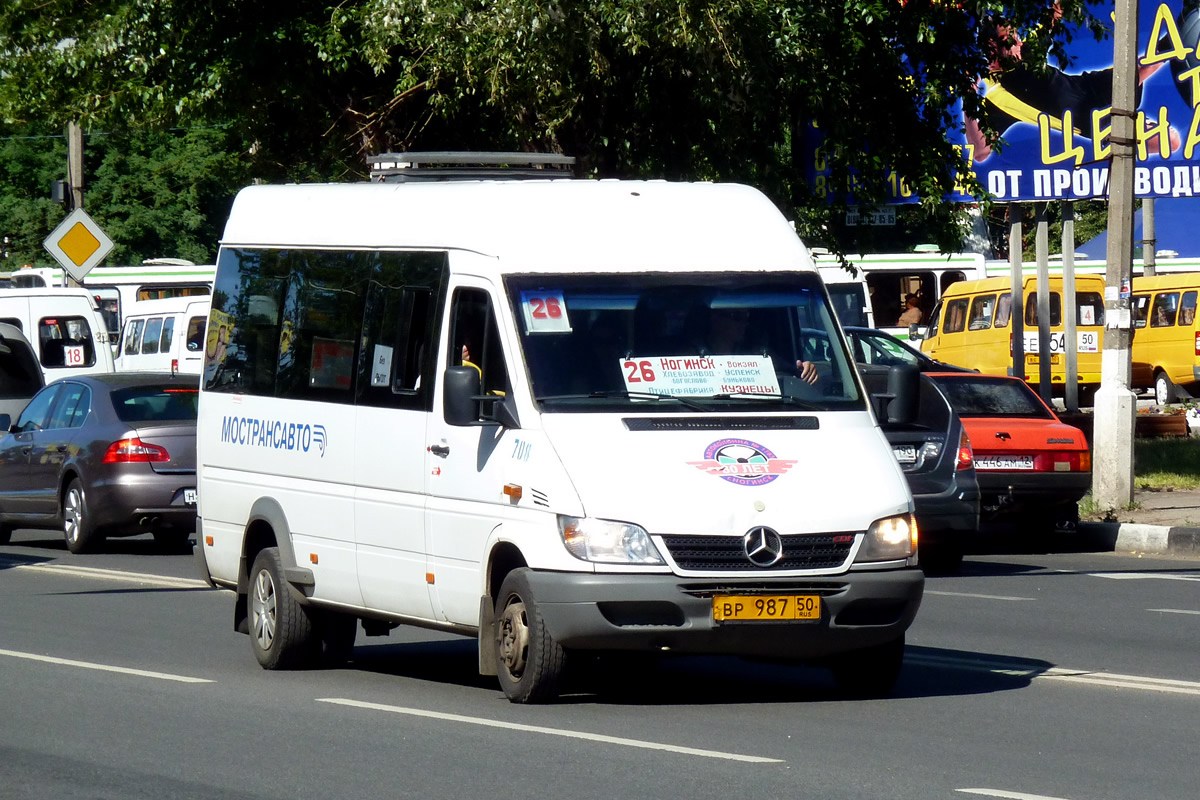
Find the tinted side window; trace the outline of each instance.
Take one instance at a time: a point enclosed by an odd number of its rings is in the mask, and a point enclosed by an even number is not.
[[[85,385],[74,383],[66,383],[62,391],[61,398],[45,428],[52,429],[60,429],[78,427],[86,416],[90,400],[90,391]]]
[[[937,335],[939,330],[940,319],[943,307],[940,300],[935,306],[930,317],[930,324],[927,330],[925,338],[931,338]]]
[[[140,343],[142,331],[145,323],[144,319],[133,319],[128,322],[126,327],[122,352],[126,355],[137,355],[140,350]]]
[[[406,290],[424,289],[438,296],[445,279],[445,254],[365,251],[271,250],[221,250],[207,333],[189,325],[189,344],[205,338],[205,385],[207,390],[353,403],[357,395],[378,393],[357,390],[356,384],[370,380],[378,343],[394,349],[396,323],[385,333],[385,319],[398,320],[400,299]],[[421,357],[405,353],[401,390],[416,389],[419,370],[412,367]],[[395,295],[392,310],[381,309],[379,297]],[[414,273],[409,269],[413,263],[423,265]],[[409,311],[421,303],[414,298]],[[410,273],[417,276],[409,286]]]
[[[207,320],[203,317],[193,317],[189,320],[186,335],[186,349],[190,352],[199,352],[204,348],[206,324]]]
[[[165,353],[169,353],[173,339],[175,320],[174,316],[164,318],[160,342],[159,351]]]
[[[1011,294],[1005,293],[999,296],[997,303],[997,307],[994,318],[994,327],[1000,328],[1008,326],[1011,315]]]
[[[1195,320],[1197,301],[1197,291],[1189,291],[1183,294],[1178,321],[1178,325],[1183,326],[1192,326]]]
[[[42,429],[45,425],[55,399],[62,388],[62,384],[55,384],[43,390],[34,397],[19,416],[16,425],[18,431],[25,432]]]
[[[971,304],[968,329],[973,331],[989,329],[992,325],[992,316],[994,312],[996,303],[996,295],[985,295],[975,297]]]
[[[1174,326],[1178,308],[1179,292],[1169,292],[1167,293],[1160,293],[1154,296],[1153,305],[1150,321],[1150,328]]]
[[[163,322],[163,317],[152,317],[147,320],[143,334],[141,350],[141,354],[155,354],[159,352],[159,338],[162,330]]]
[[[1102,296],[1095,292],[1080,292],[1076,294],[1077,317],[1076,326],[1096,326],[1104,324],[1104,302]]]
[[[508,394],[509,382],[494,312],[487,291],[475,289],[460,289],[455,292],[451,318],[452,333],[450,337],[450,351],[447,363],[451,366],[472,366],[480,372],[482,391],[486,394]]]
[[[946,306],[945,319],[943,325],[943,332],[948,334],[960,332],[965,330],[967,317],[968,305],[968,299],[963,298],[950,301]]]
[[[1150,295],[1134,295],[1132,298],[1133,322],[1134,329],[1146,327],[1149,305]]]

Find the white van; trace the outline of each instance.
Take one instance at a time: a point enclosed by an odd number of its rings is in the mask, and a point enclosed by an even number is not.
[[[823,663],[850,692],[888,692],[902,664],[905,635],[924,592],[909,490],[856,373],[825,290],[805,248],[779,211],[757,190],[737,185],[571,180],[474,181],[253,186],[238,193],[221,242],[202,382],[198,434],[198,561],[212,584],[236,590],[235,622],[264,668],[294,668],[348,657],[359,619],[367,636],[408,624],[478,637],[480,674],[496,675],[510,700],[529,703],[555,697],[566,661],[577,652],[725,653]],[[806,332],[823,334],[823,361],[803,351]],[[915,374],[890,403],[897,416],[916,390]],[[726,324],[742,334],[741,342],[713,343]]]
[[[12,324],[35,346],[46,384],[62,377],[114,372],[113,359],[105,323],[94,298],[86,289],[36,288],[32,289],[8,289],[0,292],[0,323]]]
[[[210,296],[200,296],[138,301],[126,307],[124,326],[117,352],[115,367],[119,372],[167,372],[181,374],[201,374],[203,367],[205,333],[210,307]]]

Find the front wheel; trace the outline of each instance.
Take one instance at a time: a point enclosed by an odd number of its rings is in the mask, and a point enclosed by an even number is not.
[[[286,581],[278,548],[264,548],[256,557],[250,575],[250,589],[248,601],[250,636],[254,655],[263,668],[273,670],[300,669],[310,666],[319,650],[313,621],[308,608],[298,602]]]
[[[497,601],[497,613],[493,641],[499,681],[506,696],[514,703],[538,703],[556,699],[565,666],[566,653],[546,629],[528,580],[528,568],[519,568],[509,573],[504,579]]]
[[[1161,405],[1167,405],[1176,401],[1177,397],[1174,383],[1171,380],[1164,372],[1160,371],[1155,376],[1155,382],[1154,391],[1156,404]]]
[[[61,514],[63,522],[64,537],[68,550],[73,554],[89,552],[98,546],[103,537],[97,535],[90,514],[85,493],[81,481],[75,477],[70,483],[62,498]]]
[[[854,651],[838,656],[832,666],[833,677],[839,688],[848,695],[858,698],[882,697],[890,694],[899,676],[904,656],[904,638],[903,634],[896,639],[886,643]]]

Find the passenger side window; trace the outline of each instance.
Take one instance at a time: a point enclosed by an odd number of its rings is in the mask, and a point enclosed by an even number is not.
[[[1183,294],[1180,309],[1178,321],[1178,325],[1183,326],[1192,326],[1195,320],[1197,301],[1197,291],[1189,291]]]
[[[1154,296],[1150,325],[1153,328],[1174,326],[1178,308],[1179,292],[1168,292],[1158,294]]]
[[[43,390],[33,398],[19,416],[16,426],[18,432],[28,432],[43,429],[49,416],[53,404],[62,387],[62,384],[53,384]]]
[[[141,352],[143,354],[155,354],[159,352],[159,338],[162,330],[163,322],[163,317],[152,317],[147,320],[143,334]]]
[[[85,385],[74,383],[65,383],[61,393],[61,398],[45,428],[50,429],[62,429],[79,427],[86,416],[90,402],[90,392]]]
[[[940,300],[935,306],[930,316],[930,323],[927,329],[925,338],[932,338],[938,335],[940,320],[943,305]]]
[[[1133,321],[1133,328],[1138,329],[1146,327],[1149,308],[1150,295],[1134,295],[1132,299]]]
[[[38,336],[41,364],[45,367],[89,367],[95,365],[95,352],[90,325],[83,317],[58,317],[39,320]]]
[[[989,329],[992,324],[992,317],[996,302],[996,295],[975,296],[971,304],[968,329],[972,331]]]
[[[1025,299],[1025,326],[1034,327],[1038,326],[1037,307],[1037,297],[1036,292],[1028,292]],[[1062,322],[1061,303],[1061,295],[1056,292],[1049,292],[1050,319],[1049,323],[1051,327],[1059,326]]]
[[[994,327],[999,328],[1007,327],[1009,323],[1011,315],[1011,294],[1005,293],[999,296],[996,311],[994,317]]]
[[[968,298],[963,298],[954,300],[948,303],[946,307],[944,327],[943,331],[947,334],[961,332],[966,329],[966,325],[968,306]]]
[[[186,348],[188,352],[198,352],[204,349],[206,325],[207,320],[203,317],[192,317],[189,321],[186,336]]]
[[[141,335],[145,322],[143,319],[134,319],[127,322],[122,353],[125,355],[137,355],[140,350],[140,343]]]
[[[172,316],[164,318],[160,339],[159,352],[165,353],[169,353],[173,339],[173,331],[175,322],[175,318]]]
[[[479,289],[460,289],[455,292],[451,314],[450,350],[447,363],[451,366],[471,366],[480,372],[482,393],[504,395],[510,391],[508,375],[493,308],[487,292]]]

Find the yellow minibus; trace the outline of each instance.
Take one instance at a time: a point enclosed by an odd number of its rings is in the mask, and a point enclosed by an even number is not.
[[[1192,394],[1192,390],[1200,388],[1200,335],[1196,328],[1197,293],[1200,288],[1200,273],[1179,273],[1175,274],[1133,278],[1133,317],[1134,323],[1131,384],[1136,388],[1153,388],[1157,404],[1167,404],[1179,399],[1182,393]]]

